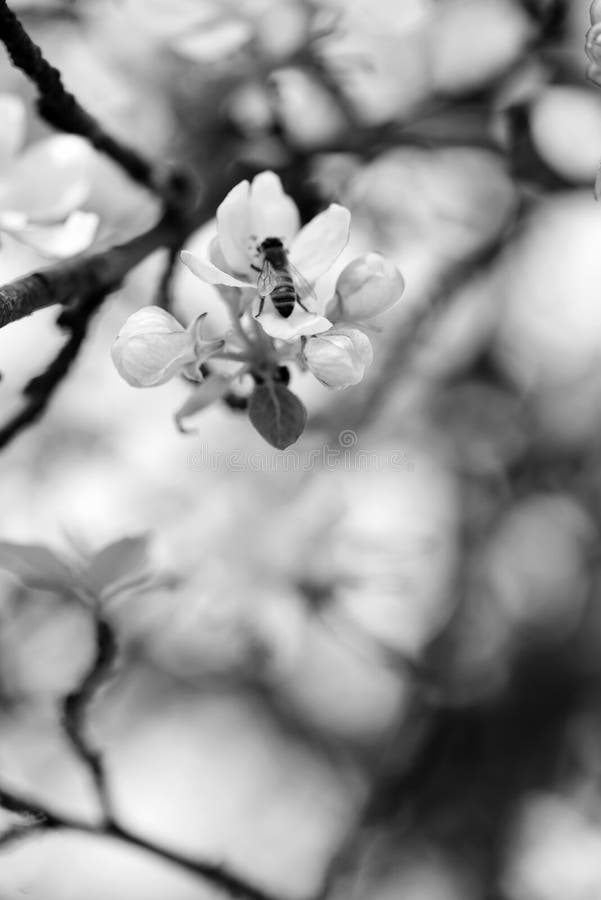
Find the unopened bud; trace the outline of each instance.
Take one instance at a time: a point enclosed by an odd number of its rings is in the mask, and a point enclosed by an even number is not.
[[[601,65],[601,21],[597,21],[589,30],[586,35],[585,48],[586,53],[592,64]]]
[[[308,368],[317,379],[327,387],[341,389],[358,383],[363,379],[366,368],[373,362],[373,351],[368,337],[360,330],[348,327],[337,326],[325,333],[309,338],[306,342],[303,355]]]
[[[402,295],[404,288],[404,280],[400,272],[392,262],[378,253],[369,253],[354,260],[345,267],[338,279],[336,286],[340,318],[347,320],[362,320],[372,318],[386,311],[396,304]]]
[[[129,317],[114,343],[111,352],[113,361],[121,376],[131,385],[137,387],[150,387],[163,384],[180,372],[185,366],[196,360],[195,343],[195,336],[188,331],[170,314],[159,307],[151,306],[140,310]]]

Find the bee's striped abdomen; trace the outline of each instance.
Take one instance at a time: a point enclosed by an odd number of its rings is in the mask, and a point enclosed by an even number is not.
[[[296,291],[292,277],[286,272],[278,272],[278,283],[271,295],[271,299],[275,308],[280,315],[285,318],[289,317],[293,312],[296,300]]]

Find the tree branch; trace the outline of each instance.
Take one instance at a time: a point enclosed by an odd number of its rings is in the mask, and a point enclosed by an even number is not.
[[[218,864],[192,858],[180,854],[132,832],[118,824],[112,822],[97,826],[63,816],[0,785],[0,805],[8,811],[33,819],[32,825],[24,824],[21,829],[11,829],[8,843],[16,839],[23,839],[41,831],[69,830],[101,837],[113,838],[126,844],[141,849],[177,866],[191,874],[202,877],[229,895],[244,900],[280,900],[276,896],[233,872],[228,868]]]
[[[4,447],[23,429],[34,422],[42,415],[56,390],[76,359],[85,339],[91,319],[109,294],[118,288],[129,271],[153,252],[163,246],[170,247],[181,242],[183,234],[188,234],[205,219],[206,211],[204,206],[187,220],[169,212],[151,229],[125,243],[91,255],[85,255],[59,262],[48,268],[16,280],[0,288],[0,328],[35,311],[58,303],[65,305],[77,298],[74,304],[65,308],[58,318],[57,324],[69,333],[67,341],[45,371],[31,380],[23,390],[26,402],[23,408],[0,429],[0,448]]]
[[[179,222],[175,216],[167,213],[159,222],[147,231],[122,244],[91,254],[85,254],[56,263],[49,267],[18,279],[0,288],[0,328],[31,313],[55,304],[66,305],[75,298],[97,294],[107,295],[118,288],[127,274],[138,264],[153,252],[163,246],[172,244],[181,230],[188,234],[197,224],[187,226]]]
[[[0,0],[0,39],[4,44],[13,63],[36,85],[39,94],[37,105],[40,115],[51,125],[57,129],[84,137],[99,151],[110,157],[126,171],[133,180],[163,195],[170,195],[172,188],[169,181],[158,177],[153,165],[135,150],[112,137],[102,127],[78,102],[74,96],[64,87],[59,71],[46,60],[41,50],[32,40],[16,15],[8,6],[5,0]]]

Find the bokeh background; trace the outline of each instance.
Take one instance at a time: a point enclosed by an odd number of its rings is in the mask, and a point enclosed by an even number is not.
[[[321,4],[290,0],[48,0],[11,2],[28,28],[83,103],[112,131],[156,158],[229,186],[266,168],[277,171],[306,219],[332,199],[352,209],[351,244],[339,267],[356,254],[378,249],[396,262],[406,278],[407,293],[373,336],[376,360],[361,386],[334,394],[299,375],[293,386],[309,408],[309,429],[289,452],[272,451],[238,414],[223,405],[200,415],[190,436],[179,435],[171,418],[186,394],[183,382],[137,391],[120,380],[110,361],[110,345],[128,314],[153,301],[166,260],[159,252],[138,268],[98,314],[82,354],[42,420],[3,451],[0,461],[0,539],[44,545],[71,559],[128,535],[147,534],[154,579],[144,590],[122,595],[107,610],[121,644],[117,672],[93,703],[90,728],[103,753],[117,811],[131,829],[193,857],[222,861],[285,900],[317,897],[398,900],[597,900],[601,895],[601,647],[599,528],[601,524],[601,210],[592,193],[601,153],[601,90],[585,81],[584,37],[589,25],[587,0],[349,0]],[[0,773],[3,780],[61,812],[94,823],[99,811],[88,771],[74,758],[60,725],[60,700],[78,684],[92,654],[92,623],[83,609],[56,592],[29,589],[6,570],[0,573]],[[219,895],[217,889],[158,858],[105,838],[56,830],[0,848],[0,898],[191,900]],[[62,341],[51,307],[0,331],[0,408],[7,417],[20,406],[20,388],[50,360]],[[124,239],[154,222],[158,203],[98,157],[86,208],[100,216],[99,246]],[[218,296],[178,266],[172,286],[173,310],[186,322],[206,310],[217,328],[223,313]],[[33,91],[0,52],[0,91],[22,97],[28,106],[27,142],[49,133],[33,112]],[[0,274],[4,282],[44,263],[31,250],[2,236]],[[187,245],[202,248],[215,229],[211,220]]]

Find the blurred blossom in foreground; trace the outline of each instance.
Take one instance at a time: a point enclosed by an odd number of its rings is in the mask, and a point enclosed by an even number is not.
[[[94,153],[86,141],[74,135],[54,135],[31,145],[17,156],[25,137],[26,117],[24,107],[20,99],[12,95],[2,94],[0,98],[0,117],[2,124],[0,135],[0,231],[29,246],[43,256],[61,258],[83,251],[93,242],[99,220],[94,213],[79,211],[89,196]]]
[[[431,30],[431,55],[434,84],[439,91],[452,93],[464,91],[481,86],[507,70],[513,61],[519,57],[532,34],[532,27],[528,17],[520,5],[509,0],[446,0],[437,5],[435,23]]]
[[[513,839],[504,881],[506,894],[512,900],[593,900],[601,895],[601,830],[597,813],[591,816],[575,802],[566,797],[549,794],[536,796],[527,801],[518,824],[517,833]]]
[[[432,83],[429,36],[440,14],[438,8],[429,0],[403,0],[402,4],[394,0],[334,0],[332,7],[340,12],[339,26],[324,42],[325,55],[335,70],[339,72],[362,122],[373,124],[387,121],[391,118],[406,115],[428,96]]]
[[[492,539],[486,552],[489,583],[493,587],[497,603],[513,624],[533,627],[538,630],[565,635],[577,624],[584,607],[589,586],[586,574],[586,562],[594,541],[594,525],[585,512],[570,496],[552,495],[534,495],[516,504],[504,518]],[[540,547],[545,547],[545,554],[540,553]]]
[[[497,156],[489,152],[470,148],[453,148],[438,150],[405,148],[386,152],[375,161],[356,173],[349,189],[348,202],[359,222],[365,222],[384,250],[394,255],[402,246],[404,255],[412,254],[431,268],[432,262],[439,265],[464,256],[495,237],[506,224],[516,207],[517,196],[515,187]]]
[[[601,357],[601,309],[598,286],[601,281],[601,263],[598,251],[601,227],[598,208],[591,201],[589,193],[572,193],[545,201],[535,211],[521,240],[510,249],[501,267],[502,277],[498,281],[502,310],[495,348],[503,368],[523,391],[527,391],[540,423],[555,437],[579,442],[599,428],[601,387],[598,374]]]
[[[533,104],[530,113],[530,127],[534,144],[542,159],[562,177],[575,182],[592,182],[601,157],[601,96],[581,87],[565,85],[551,85],[544,90]]]

